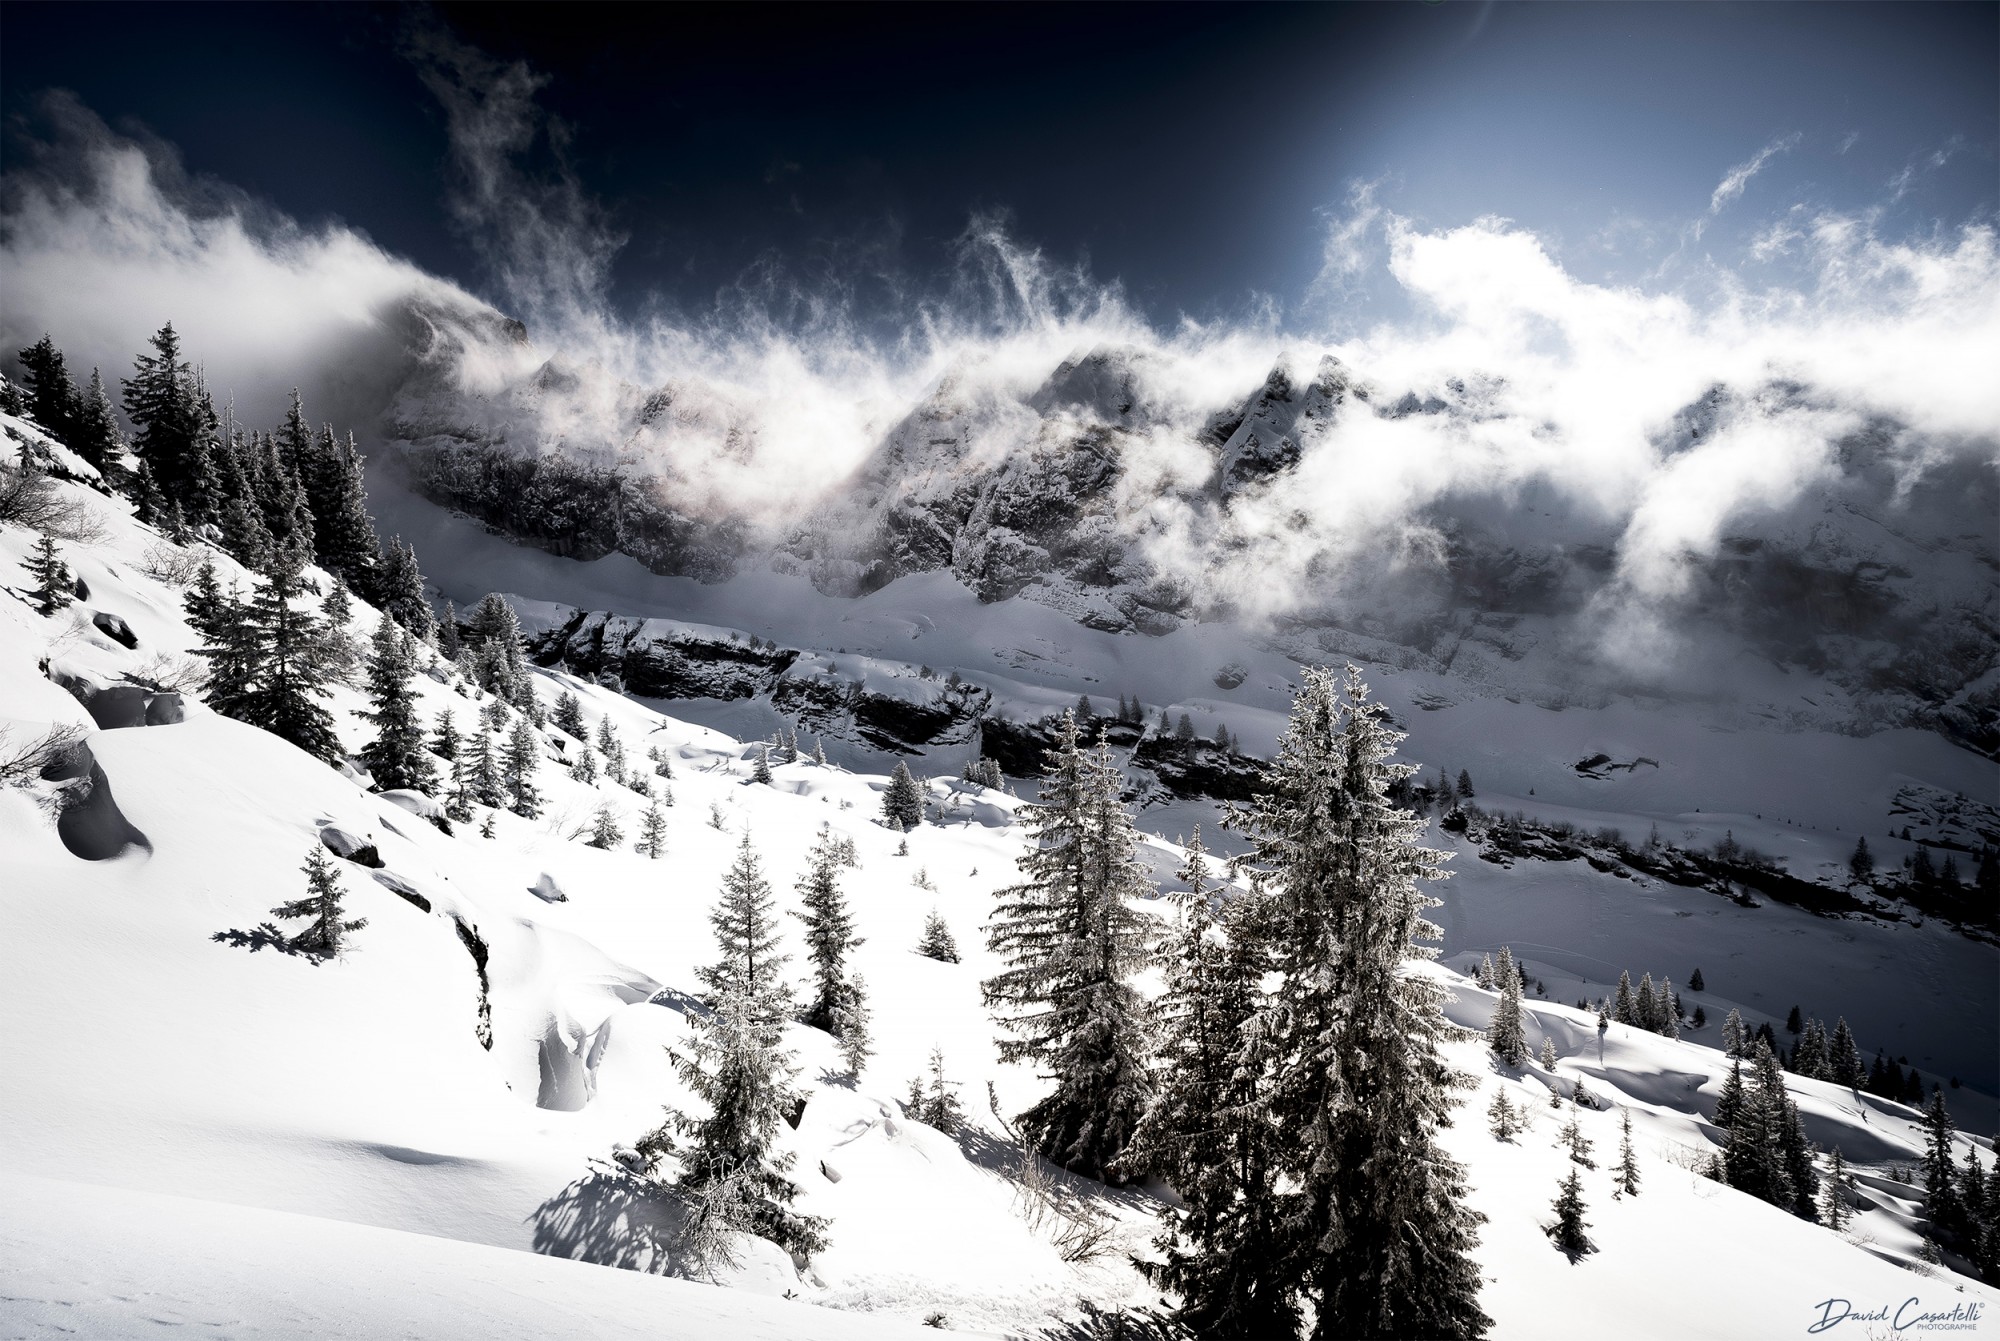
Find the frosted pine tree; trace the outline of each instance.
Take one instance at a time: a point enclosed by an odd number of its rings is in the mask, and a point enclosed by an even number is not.
[[[998,1043],[1002,1060],[1031,1062],[1055,1088],[1016,1119],[1025,1142],[1060,1165],[1095,1178],[1120,1179],[1117,1164],[1152,1096],[1146,1007],[1131,982],[1149,957],[1149,919],[1129,904],[1153,889],[1136,855],[1137,834],[1121,800],[1122,776],[1105,745],[1088,754],[1079,746],[1074,716],[1065,716],[1051,748],[1040,801],[1023,809],[1029,848],[1016,862],[1025,880],[998,893],[1000,903],[988,928],[988,944],[1007,967],[981,985],[1005,1036]]]
[[[1558,1134],[1558,1143],[1565,1146],[1572,1161],[1586,1168],[1596,1169],[1596,1163],[1591,1157],[1592,1143],[1581,1129],[1577,1091],[1572,1089],[1568,1121]]]
[[[1628,971],[1622,971],[1617,987],[1613,1010],[1613,1019],[1618,1023],[1635,1026],[1640,1023],[1635,1002],[1633,985]]]
[[[640,834],[636,844],[637,852],[656,861],[665,855],[667,827],[663,806],[658,798],[652,798],[641,820]]]
[[[573,692],[564,689],[558,693],[552,714],[553,724],[578,742],[587,742],[590,736],[582,718],[580,702]]]
[[[795,1157],[774,1148],[785,1116],[795,1101],[796,1061],[781,1039],[789,1008],[789,989],[782,975],[789,958],[780,952],[771,890],[746,833],[724,879],[721,898],[709,916],[721,957],[696,973],[704,987],[708,1011],[690,1017],[695,1030],[691,1054],[675,1059],[680,1077],[707,1106],[706,1116],[670,1114],[669,1125],[691,1144],[678,1152],[664,1127],[640,1144],[641,1153],[654,1157],[674,1150],[681,1158],[674,1189],[692,1205],[707,1206],[717,1186],[732,1188],[716,1227],[763,1237],[804,1258],[825,1247],[825,1222],[792,1209],[799,1189],[788,1175]]]
[[[376,737],[361,749],[361,755],[379,790],[414,789],[428,791],[435,786],[436,771],[426,744],[412,678],[415,672],[414,651],[406,632],[384,613],[373,636],[367,666],[367,689],[373,709],[359,715],[376,726]]]
[[[858,1080],[873,1050],[871,1026],[872,1014],[868,1004],[865,981],[857,974],[847,983],[847,989],[834,1013],[833,1028],[848,1076]]]
[[[854,934],[853,922],[837,878],[842,865],[840,847],[828,826],[822,825],[796,888],[804,910],[792,912],[805,923],[804,934],[814,973],[813,995],[800,1017],[802,1024],[838,1034],[837,1017],[850,989],[846,976],[847,954],[864,942]]]
[[[592,833],[586,844],[604,851],[616,850],[623,840],[623,833],[617,822],[615,812],[609,803],[601,803],[595,810]]]
[[[921,824],[924,816],[923,794],[906,763],[898,760],[883,798],[883,818],[890,827],[907,831]]]
[[[466,770],[466,785],[471,798],[489,809],[498,809],[506,804],[503,773],[492,735],[483,728],[474,732],[470,744]]]
[[[1553,1072],[1557,1061],[1557,1056],[1552,1037],[1545,1036],[1539,1056],[1540,1064],[1544,1070]]]
[[[1840,1150],[1836,1146],[1830,1154],[1828,1171],[1822,1183],[1819,1218],[1829,1228],[1837,1232],[1844,1227],[1853,1214],[1849,1198],[1853,1179],[1847,1172]]]
[[[1497,1139],[1510,1142],[1515,1133],[1521,1130],[1523,1114],[1515,1109],[1503,1086],[1497,1089],[1487,1111],[1491,1134]]]
[[[1523,1029],[1520,977],[1508,947],[1502,946],[1495,968],[1499,994],[1487,1033],[1487,1039],[1492,1050],[1508,1067],[1520,1067],[1528,1057]]]
[[[1589,1226],[1585,1216],[1587,1208],[1583,1200],[1580,1177],[1576,1168],[1572,1167],[1560,1187],[1558,1196],[1553,1205],[1557,1220],[1545,1230],[1557,1248],[1574,1261],[1594,1251],[1595,1247],[1585,1232]]]
[[[449,707],[438,712],[429,747],[431,753],[447,761],[456,761],[460,755],[462,742],[457,727],[454,713]]]
[[[502,765],[508,792],[508,804],[513,813],[527,819],[537,818],[542,800],[533,783],[533,777],[539,762],[541,750],[538,737],[527,721],[523,719],[516,722],[507,742]]]
[[[1282,1290],[1258,1289],[1261,1265],[1277,1247],[1273,1207],[1263,1192],[1273,1159],[1254,1071],[1236,1065],[1243,1043],[1241,1031],[1259,1004],[1263,959],[1255,930],[1242,922],[1249,904],[1230,900],[1217,914],[1212,878],[1198,827],[1187,843],[1187,859],[1179,873],[1186,890],[1173,896],[1180,913],[1178,934],[1166,951],[1164,990],[1154,1006],[1164,1034],[1155,1062],[1161,1091],[1138,1127],[1124,1162],[1131,1170],[1156,1172],[1179,1193],[1179,1204],[1163,1210],[1159,1262],[1146,1268],[1150,1280],[1180,1297],[1179,1320],[1197,1335],[1290,1335],[1296,1328],[1296,1313]]]
[[[1631,1134],[1631,1122],[1630,1109],[1621,1109],[1621,1136],[1619,1160],[1613,1171],[1614,1183],[1617,1189],[1613,1195],[1638,1196],[1640,1180]]]
[[[1867,1071],[1861,1060],[1857,1044],[1844,1017],[1839,1017],[1830,1046],[1830,1070],[1832,1080],[1857,1090],[1867,1077]]]
[[[773,775],[771,770],[768,746],[760,746],[753,767],[751,781],[758,784],[769,785],[773,782]]]
[[[1444,987],[1405,968],[1408,960],[1436,956],[1424,943],[1442,934],[1423,914],[1439,902],[1420,891],[1419,882],[1444,878],[1444,854],[1418,845],[1425,821],[1389,802],[1388,787],[1416,770],[1389,760],[1400,735],[1385,724],[1356,668],[1344,677],[1309,667],[1275,760],[1241,826],[1252,842],[1258,901],[1265,903],[1278,982],[1247,1030],[1251,1043],[1245,1063],[1270,1070],[1268,1109],[1279,1166],[1263,1195],[1274,1200],[1285,1243],[1263,1266],[1263,1288],[1294,1292],[1311,1309],[1314,1341],[1389,1336],[1478,1337],[1492,1324],[1478,1306],[1479,1269],[1472,1255],[1482,1217],[1465,1205],[1464,1170],[1438,1147],[1433,1132],[1449,1122],[1454,1092],[1469,1084],[1440,1055],[1443,1042],[1466,1036],[1443,1016]]]
[[[283,920],[309,919],[310,925],[286,942],[290,949],[319,960],[341,957],[345,949],[348,935],[366,927],[366,919],[347,919],[342,902],[343,894],[336,872],[323,847],[316,843],[309,851],[303,870],[307,878],[307,891],[304,897],[281,905],[272,910],[274,916]]]
[[[1739,1058],[1745,1055],[1747,1041],[1749,1036],[1739,1011],[1733,1007],[1727,1014],[1721,1029],[1721,1041],[1726,1056]]]
[[[933,908],[927,916],[921,939],[916,949],[917,954],[943,962],[960,963],[960,955],[949,927],[937,909]]]
[[[21,564],[34,581],[30,591],[38,612],[47,617],[71,604],[73,578],[54,541],[49,535],[43,534],[37,540],[28,560]]]
[[[1671,1039],[1677,1039],[1680,1033],[1677,1003],[1670,978],[1663,978],[1655,990],[1653,1014],[1656,1031]]]
[[[324,762],[333,763],[342,755],[330,713],[317,701],[331,694],[320,620],[297,605],[301,594],[300,553],[287,549],[273,557],[270,570],[248,607],[246,635],[255,659],[249,686],[230,715],[280,736]]]

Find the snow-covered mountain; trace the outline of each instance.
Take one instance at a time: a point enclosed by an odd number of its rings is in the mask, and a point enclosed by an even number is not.
[[[915,574],[948,573],[986,605],[1029,600],[1091,629],[1162,637],[1190,623],[1227,622],[1304,660],[1350,658],[1447,675],[1462,693],[1512,695],[1553,707],[1665,696],[1703,704],[1718,725],[1757,719],[1849,732],[1920,726],[1991,757],[2000,749],[2000,487],[1990,458],[1939,450],[1888,412],[1831,411],[1825,394],[1798,384],[1712,385],[1648,427],[1654,495],[1609,497],[1606,485],[1566,478],[1589,454],[1572,445],[1545,466],[1494,466],[1491,451],[1531,464],[1542,432],[1493,380],[1468,374],[1408,386],[1380,383],[1328,353],[1284,354],[1260,384],[1214,392],[1145,348],[1107,345],[1079,351],[1051,369],[962,359],[907,407],[880,413],[873,447],[852,470],[810,493],[732,487],[731,480],[824,477],[770,465],[768,440],[802,433],[783,405],[695,377],[651,390],[616,380],[599,367],[520,356],[519,371],[476,393],[434,369],[414,377],[384,425],[419,493],[529,543],[580,560],[624,552],[656,574],[712,581],[766,569],[803,575],[831,598],[855,598]],[[1775,423],[1814,439],[1822,464],[1760,467],[1799,479],[1739,480],[1740,466],[1701,458],[1704,445]],[[1473,441],[1489,454],[1437,465],[1438,477],[1377,487],[1370,460]]]
[[[1833,879],[1859,835],[1882,855],[1966,850],[1995,842],[1994,765],[1925,728],[1842,735],[1797,718],[1714,730],[1709,706],[1606,697],[1557,709],[1379,636],[1312,625],[1253,640],[1225,620],[1083,621],[1067,598],[985,600],[954,558],[826,595],[811,572],[745,564],[722,582],[660,577],[617,555],[582,562],[514,544],[378,479],[382,524],[416,540],[435,584],[462,605],[492,589],[515,593],[542,697],[575,693],[592,736],[607,722],[634,762],[656,749],[671,771],[665,858],[584,843],[601,811],[630,837],[646,803],[630,787],[565,766],[591,746],[554,726],[535,732],[542,813],[441,825],[427,796],[389,792],[204,706],[183,595],[202,556],[247,588],[255,576],[204,544],[176,545],[92,484],[92,468],[10,416],[8,442],[59,475],[55,535],[78,599],[44,615],[17,577],[0,595],[0,763],[24,762],[0,789],[0,1071],[0,1308],[11,1328],[129,1337],[172,1323],[223,1324],[243,1334],[898,1336],[925,1322],[988,1336],[1085,1335],[1091,1313],[1157,1299],[1138,1272],[1164,1188],[1110,1189],[1027,1160],[1004,1119],[1041,1094],[1043,1079],[998,1059],[977,984],[998,966],[979,933],[1024,847],[1013,794],[955,779],[966,758],[1089,694],[1099,713],[1137,699],[1142,721],[1111,733],[1133,780],[1148,868],[1171,891],[1185,833],[1227,787],[1190,776],[1269,756],[1308,646],[1321,658],[1377,649],[1376,693],[1408,731],[1407,758],[1476,778],[1479,821],[1430,834],[1458,856],[1438,917],[1453,1019],[1483,1028],[1496,999],[1468,976],[1481,955],[1510,944],[1526,963],[1528,1050],[1556,1060],[1505,1068],[1477,1039],[1449,1045],[1449,1061],[1476,1079],[1443,1135],[1481,1213],[1482,1304],[1500,1337],[1548,1336],[1551,1316],[1622,1318],[1633,1335],[1761,1338],[1804,1330],[1838,1298],[1857,1310],[1977,1306],[1987,1328],[2000,1296],[1952,1268],[1922,1262],[1923,1205],[1905,1177],[1924,1149],[1914,1109],[1797,1075],[1785,1082],[1812,1139],[1855,1167],[1855,1221],[1837,1234],[1698,1175],[1729,1064],[1716,1047],[1727,1012],[1781,1031],[1794,1002],[1947,1087],[1953,1116],[1990,1165],[2000,1082],[1994,945],[1943,916]],[[846,884],[874,1006],[877,1056],[850,1080],[825,1032],[788,1026],[806,1102],[779,1139],[830,1244],[805,1267],[750,1239],[723,1292],[673,1278],[671,1202],[631,1168],[631,1146],[691,1094],[668,1054],[686,1050],[722,874],[749,833],[783,911],[822,824],[856,845]],[[1568,1157],[1550,1103],[1582,1085],[1596,1103],[1575,1113],[1605,1166],[1630,1115],[1643,1187],[1615,1200],[1604,1168],[1584,1174],[1595,1253],[1573,1265],[1541,1233]],[[346,958],[317,964],[259,934],[315,849],[331,853],[359,931]],[[1320,418],[1356,394],[1332,368],[1289,402],[1269,385],[1211,439],[1249,482],[1313,404]],[[1563,1003],[1609,995],[1623,971],[1671,976],[1707,1022],[1671,1040]],[[989,520],[1031,496],[1032,452],[986,467],[896,432],[962,467]],[[956,1137],[914,1120],[900,1100],[937,1048],[968,1114]],[[886,759],[901,756],[927,775],[931,820],[905,836],[879,823]],[[437,659],[416,680],[423,717],[471,725],[493,698]],[[1038,419],[1124,403],[1116,371],[1084,359],[1034,411]],[[373,735],[359,687],[339,684],[329,701],[348,756]],[[1144,583],[1093,580],[1052,560],[1031,585],[1094,600]],[[1741,1245],[1764,1270],[1672,1270],[1703,1244]],[[1480,1115],[1500,1092],[1532,1114],[1527,1131],[1498,1141]],[[913,953],[933,909],[955,933],[963,963]],[[778,728],[828,750],[755,775]],[[877,481],[882,505],[924,511],[958,491],[894,492],[901,468]],[[2,525],[0,567],[17,574],[39,535]],[[1163,719],[1235,738],[1236,754],[1183,740]],[[1087,535],[1101,489],[1048,535]],[[1723,841],[1771,853],[1770,868],[1725,863]],[[1813,908],[1796,886],[1849,893],[1846,906]],[[1798,668],[1773,668],[1760,692],[1807,682]],[[363,639],[377,615],[357,601],[345,632]]]

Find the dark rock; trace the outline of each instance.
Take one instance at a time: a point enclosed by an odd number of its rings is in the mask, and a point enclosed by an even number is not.
[[[91,592],[87,582],[79,575],[74,578],[72,589],[74,595],[77,600],[86,601],[90,599]]]
[[[1220,689],[1231,690],[1242,684],[1248,675],[1247,669],[1239,663],[1232,662],[1218,669],[1213,676],[1213,681]]]
[[[319,836],[321,841],[326,848],[344,859],[365,867],[379,869],[385,865],[375,845],[370,843],[342,828],[330,824],[322,827]]]
[[[82,701],[98,727],[105,730],[146,726],[148,693],[143,687],[135,685],[117,685],[93,690]]]
[[[108,612],[99,611],[93,614],[92,623],[109,638],[129,649],[137,647],[138,639],[123,619]]]
[[[386,870],[376,870],[373,877],[380,884],[426,913],[432,912],[432,906],[428,898],[408,884],[404,879]]]
[[[151,696],[146,702],[145,725],[152,726],[182,723],[185,719],[185,705],[181,694],[174,692],[162,692]]]
[[[120,856],[127,848],[136,847],[149,855],[152,849],[146,835],[130,823],[114,801],[106,775],[86,743],[79,742],[43,769],[43,780],[69,783],[57,821],[57,836],[74,856],[94,862]]]

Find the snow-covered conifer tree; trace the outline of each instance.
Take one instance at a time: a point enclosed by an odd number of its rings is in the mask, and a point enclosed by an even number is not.
[[[1619,1189],[1613,1195],[1638,1196],[1640,1181],[1631,1135],[1631,1117],[1629,1107],[1621,1111],[1621,1135],[1619,1160],[1613,1171],[1614,1185]]]
[[[837,1033],[837,1016],[850,990],[846,975],[847,953],[864,942],[854,934],[853,922],[837,878],[842,865],[840,848],[829,827],[822,825],[796,887],[804,910],[792,913],[805,923],[804,934],[814,973],[813,993],[800,1018],[806,1026]]]
[[[923,793],[906,764],[898,760],[883,798],[883,817],[890,827],[907,831],[922,823],[924,816]]]
[[[31,591],[37,610],[45,617],[67,607],[73,598],[73,578],[52,537],[44,533],[37,540],[28,560],[21,565],[34,581]]]
[[[1497,1087],[1487,1112],[1491,1134],[1497,1139],[1510,1142],[1515,1133],[1521,1130],[1522,1115],[1509,1100],[1504,1085]]]
[[[609,803],[600,803],[595,811],[591,836],[587,841],[587,845],[606,851],[616,850],[623,839],[623,833],[617,822],[615,811]]]
[[[345,951],[348,934],[365,928],[366,919],[346,919],[343,903],[343,893],[335,870],[322,845],[315,843],[309,851],[303,870],[307,878],[307,891],[304,897],[282,904],[272,910],[275,917],[285,920],[310,919],[310,925],[286,942],[291,949],[317,959],[337,958]]]
[[[1587,1208],[1583,1200],[1580,1175],[1573,1165],[1560,1187],[1558,1197],[1552,1205],[1558,1219],[1546,1231],[1557,1248],[1574,1261],[1594,1251],[1595,1246],[1585,1232],[1589,1226],[1585,1216]]]
[[[359,752],[380,790],[415,789],[428,791],[435,786],[436,771],[426,745],[412,678],[415,671],[414,650],[405,631],[384,612],[372,638],[367,667],[367,688],[373,709],[360,715],[376,727],[376,736]]]
[[[709,919],[721,952],[716,962],[697,971],[710,1010],[690,1017],[695,1030],[692,1053],[675,1060],[679,1075],[708,1109],[705,1115],[670,1114],[668,1125],[691,1142],[680,1154],[680,1172],[673,1185],[682,1198],[698,1206],[717,1181],[735,1181],[737,1190],[719,1228],[762,1236],[803,1257],[825,1247],[825,1222],[792,1209],[799,1190],[789,1176],[794,1156],[774,1148],[785,1115],[794,1102],[795,1059],[781,1039],[790,996],[782,974],[789,958],[779,951],[772,893],[747,833],[724,880],[722,894]],[[656,1159],[675,1147],[665,1126],[640,1144],[640,1152]]]
[[[651,859],[657,860],[665,855],[667,826],[663,807],[659,799],[653,798],[642,818],[640,834],[635,850]]]
[[[1572,1089],[1568,1121],[1558,1134],[1558,1142],[1566,1147],[1572,1161],[1586,1168],[1596,1169],[1596,1164],[1591,1157],[1592,1143],[1581,1129],[1577,1090]]]
[[[771,770],[768,746],[760,746],[753,765],[751,782],[769,786],[773,781],[773,775]]]
[[[1628,970],[1621,972],[1614,1001],[1613,1018],[1618,1023],[1635,1026],[1640,1023],[1637,1012],[1633,985]]]
[[[999,892],[1000,903],[988,928],[989,946],[1007,967],[981,985],[987,1006],[998,1011],[1003,1060],[1033,1062],[1055,1088],[1016,1119],[1025,1141],[1060,1165],[1093,1177],[1121,1178],[1117,1163],[1152,1096],[1146,1009],[1131,982],[1150,955],[1150,921],[1129,903],[1153,889],[1137,856],[1137,834],[1121,800],[1122,777],[1105,744],[1088,753],[1079,745],[1075,717],[1065,716],[1049,754],[1040,801],[1023,809],[1029,848],[1017,861],[1024,881]]]
[[[1481,1216],[1464,1204],[1464,1170],[1438,1147],[1432,1133],[1449,1121],[1453,1091],[1469,1084],[1441,1056],[1441,1043],[1464,1035],[1443,1016],[1443,985],[1404,970],[1407,959],[1436,956],[1425,944],[1441,934],[1423,915],[1435,904],[1418,882],[1443,878],[1443,854],[1418,845],[1425,821],[1389,801],[1388,787],[1415,769],[1389,760],[1400,735],[1385,724],[1356,668],[1345,677],[1308,667],[1289,725],[1252,807],[1238,821],[1253,843],[1254,890],[1270,940],[1277,983],[1244,1033],[1252,1043],[1242,1064],[1269,1071],[1268,1115],[1279,1165],[1263,1195],[1273,1200],[1285,1243],[1261,1268],[1260,1288],[1289,1293],[1311,1309],[1314,1341],[1356,1336],[1479,1337],[1491,1324],[1478,1305],[1479,1269],[1472,1255]]]
[[[583,721],[580,701],[574,693],[566,689],[558,693],[552,715],[554,725],[579,742],[588,742],[589,734]]]
[[[1849,1196],[1853,1178],[1847,1172],[1840,1149],[1836,1146],[1831,1152],[1827,1173],[1822,1182],[1819,1219],[1829,1228],[1839,1232],[1853,1215]]]
[[[1487,1033],[1489,1046],[1505,1065],[1515,1067],[1522,1065],[1528,1055],[1523,1031],[1520,977],[1516,971],[1510,949],[1502,946],[1495,968],[1499,994]]]
[[[298,608],[303,554],[293,549],[279,551],[248,608],[245,633],[255,661],[249,686],[229,711],[210,699],[216,709],[278,735],[324,762],[333,763],[341,756],[330,713],[316,700],[330,696],[330,670],[325,661],[322,625],[311,613]]]
[[[1553,1039],[1545,1035],[1539,1057],[1540,1064],[1544,1070],[1553,1072],[1557,1060],[1557,1056]]]
[[[541,753],[540,742],[534,730],[524,718],[516,722],[507,742],[502,764],[512,812],[524,818],[533,819],[539,814],[541,799],[532,781]]]
[[[937,909],[933,908],[927,916],[920,941],[916,948],[916,953],[943,962],[960,963],[960,955],[949,927]]]
[[[872,1013],[868,1004],[865,981],[858,974],[849,980],[846,991],[834,1012],[833,1029],[848,1075],[857,1080],[873,1052]]]

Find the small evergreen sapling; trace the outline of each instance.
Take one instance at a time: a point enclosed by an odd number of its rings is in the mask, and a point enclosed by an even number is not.
[[[954,938],[947,924],[937,909],[933,908],[927,917],[922,937],[916,951],[920,955],[944,962],[955,964],[961,962]]]
[[[1487,1111],[1491,1133],[1497,1140],[1510,1141],[1523,1125],[1523,1113],[1515,1108],[1502,1085],[1497,1089]]]
[[[1621,1138],[1619,1160],[1613,1171],[1615,1189],[1614,1198],[1620,1195],[1637,1197],[1639,1191],[1640,1177],[1631,1136],[1631,1117],[1628,1109],[1621,1109]]]
[[[591,837],[587,841],[587,845],[606,851],[615,850],[623,840],[623,833],[617,822],[614,810],[608,803],[601,803],[596,809]]]
[[[962,1106],[955,1093],[958,1084],[946,1080],[942,1047],[934,1047],[928,1062],[928,1085],[922,1076],[912,1080],[910,1102],[906,1105],[912,1118],[946,1135],[956,1135],[963,1125],[964,1115]]]
[[[1573,1162],[1586,1168],[1596,1169],[1596,1164],[1591,1157],[1592,1143],[1581,1129],[1579,1108],[1576,1091],[1572,1091],[1569,1120],[1558,1134],[1558,1142],[1566,1146],[1570,1157]]]
[[[1596,1250],[1585,1232],[1589,1226],[1585,1216],[1587,1208],[1583,1200],[1580,1177],[1576,1168],[1572,1167],[1560,1187],[1558,1197],[1552,1205],[1558,1219],[1546,1231],[1557,1248],[1573,1262]]]
[[[73,579],[53,539],[45,534],[38,538],[29,559],[21,565],[35,581],[31,590],[38,612],[47,617],[68,606],[72,599]]]
[[[347,947],[347,936],[366,927],[366,919],[347,919],[343,907],[343,893],[336,871],[322,846],[316,843],[309,851],[303,870],[307,878],[307,891],[304,897],[280,905],[272,910],[274,916],[282,920],[310,919],[310,925],[287,941],[289,948],[316,960],[339,958]]]
[[[1544,1070],[1553,1072],[1557,1061],[1557,1056],[1552,1037],[1545,1037],[1540,1052],[1539,1061]]]
[[[665,855],[667,826],[662,804],[658,798],[653,798],[641,821],[640,835],[636,844],[636,850],[642,855],[657,861]]]

